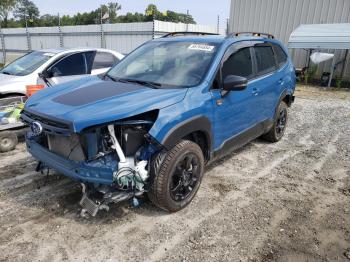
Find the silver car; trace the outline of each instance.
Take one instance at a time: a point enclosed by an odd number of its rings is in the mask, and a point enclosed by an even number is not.
[[[122,54],[111,50],[91,48],[65,49],[50,49],[35,51],[25,55],[5,66],[0,72],[0,98],[22,96],[26,94],[26,85],[53,85],[83,77],[89,75],[97,75],[105,72],[113,65],[124,57]]]

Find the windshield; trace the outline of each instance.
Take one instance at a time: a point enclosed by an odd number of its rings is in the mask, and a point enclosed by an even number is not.
[[[0,73],[11,75],[22,76],[27,75],[33,72],[51,58],[54,54],[52,53],[47,53],[39,51],[35,51],[23,56],[9,64],[2,69],[1,68]]]
[[[174,41],[168,42],[157,41],[147,43],[139,48],[122,60],[108,72],[108,76],[115,79],[134,80],[154,83],[164,87],[188,87],[198,85],[203,79],[214,57],[218,47],[218,43],[178,42]]]

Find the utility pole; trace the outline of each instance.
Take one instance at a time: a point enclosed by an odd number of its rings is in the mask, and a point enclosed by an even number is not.
[[[226,26],[226,35],[229,35],[229,20],[227,17]]]
[[[2,32],[2,28],[1,26],[2,20],[0,20],[0,30],[1,42],[3,57],[2,55],[3,60],[2,58],[2,64],[5,65],[6,61],[6,52],[5,47],[4,34]]]
[[[102,6],[101,4],[100,11],[100,24],[101,40],[101,48],[104,48],[104,38],[103,23],[103,17]]]
[[[189,27],[189,20],[188,22],[189,14],[189,10],[187,10],[186,15],[187,13],[186,20],[186,31],[188,31]]]
[[[32,51],[31,45],[31,41],[29,32],[28,27],[27,15],[25,11],[24,15],[25,21],[25,25],[27,40],[27,47],[29,52]],[[29,17],[29,14],[28,15]]]
[[[152,23],[153,21],[152,30],[152,39],[155,39],[155,8],[153,5],[152,10]]]
[[[221,33],[220,32],[220,17],[218,14],[217,21],[217,34]]]
[[[58,12],[58,26],[60,41],[60,47],[61,47],[65,46],[63,44],[63,35],[61,27],[61,22],[60,15]]]

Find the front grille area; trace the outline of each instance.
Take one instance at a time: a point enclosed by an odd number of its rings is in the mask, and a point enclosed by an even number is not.
[[[48,134],[47,137],[47,142],[48,148],[50,151],[67,159],[79,162],[84,160],[86,159],[78,136],[79,135],[73,134],[69,136],[55,135]]]
[[[70,134],[70,127],[67,123],[63,123],[58,121],[39,116],[24,110],[21,114],[21,120],[27,124],[29,125],[33,122],[36,121],[41,123],[43,127],[43,131],[46,133],[57,134],[66,135]]]

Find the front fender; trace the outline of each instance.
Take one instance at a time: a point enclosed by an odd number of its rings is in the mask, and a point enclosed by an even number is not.
[[[181,102],[177,104],[172,106],[161,110],[157,120],[149,132],[149,134],[168,150],[170,149],[178,142],[184,137],[194,132],[199,131],[205,135],[206,141],[210,151],[211,151],[213,138],[212,133],[212,127],[211,122],[208,115],[205,114],[206,111],[200,108],[185,110],[184,106]]]
[[[167,132],[161,143],[165,148],[169,150],[170,149],[175,145],[184,137],[192,133],[199,131],[205,134],[206,139],[209,146],[209,152],[211,149],[211,140],[212,142],[211,126],[210,122],[208,118],[204,116],[194,116],[184,121],[179,123]]]

